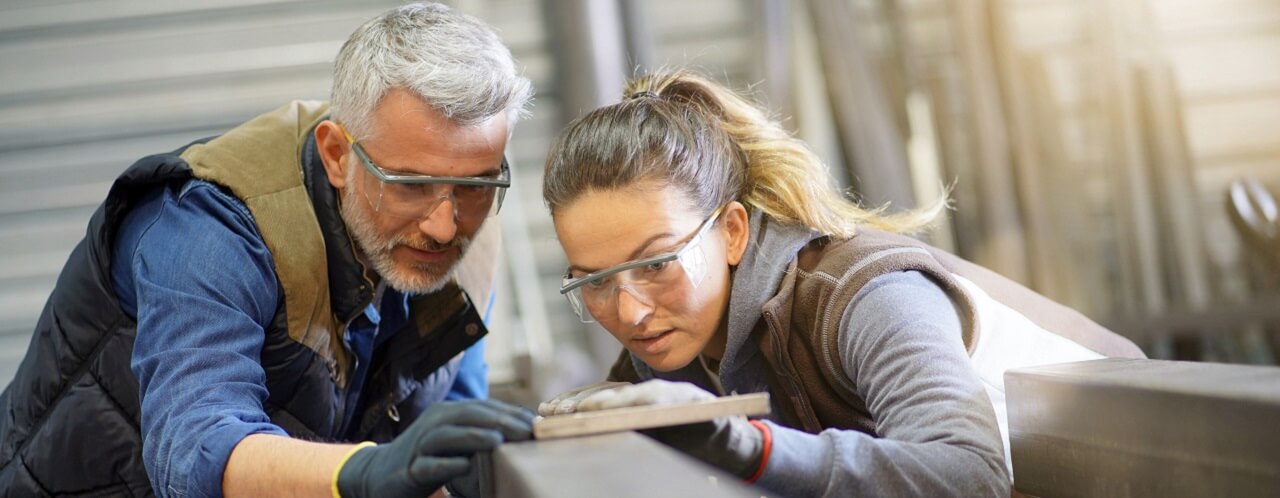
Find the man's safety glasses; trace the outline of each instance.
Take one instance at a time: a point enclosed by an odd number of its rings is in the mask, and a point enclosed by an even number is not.
[[[560,293],[566,296],[576,314],[585,323],[593,322],[596,318],[616,311],[619,292],[626,291],[637,300],[648,306],[653,306],[655,296],[674,287],[684,281],[696,288],[706,276],[708,264],[704,251],[697,250],[700,242],[718,217],[723,208],[719,208],[708,217],[690,238],[674,251],[627,262],[583,276],[574,277],[571,272],[564,275]]]
[[[363,183],[364,196],[375,212],[385,213],[395,217],[416,220],[426,218],[446,199],[453,200],[454,216],[458,219],[473,219],[494,216],[500,211],[507,188],[511,187],[509,166],[504,156],[498,174],[493,176],[465,177],[436,176],[391,172],[377,165],[368,155],[360,144],[344,129],[343,133],[357,156],[376,182],[370,180]]]

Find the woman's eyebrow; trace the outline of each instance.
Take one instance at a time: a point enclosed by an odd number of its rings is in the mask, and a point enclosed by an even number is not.
[[[620,264],[638,259],[643,252],[657,240],[674,236],[671,232],[662,232],[651,236],[630,253],[626,260],[617,264]],[[596,268],[596,269],[574,265],[569,265],[569,272],[577,271],[588,274],[604,269],[602,268]],[[611,267],[618,265],[611,265]]]

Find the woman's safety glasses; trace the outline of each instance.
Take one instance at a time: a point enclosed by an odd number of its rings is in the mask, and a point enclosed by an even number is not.
[[[637,300],[648,306],[653,306],[655,296],[674,287],[684,281],[696,288],[706,276],[708,264],[704,251],[698,249],[699,243],[718,217],[723,207],[711,214],[690,238],[674,251],[627,262],[583,276],[574,276],[570,271],[563,279],[560,293],[566,296],[575,312],[584,323],[595,322],[595,318],[616,311],[619,292],[626,291]]]
[[[509,166],[504,156],[498,175],[474,177],[449,177],[390,172],[373,162],[360,144],[344,130],[344,134],[356,154],[373,178],[365,181],[363,187],[364,196],[375,212],[384,213],[398,218],[419,220],[427,217],[446,199],[452,200],[455,219],[474,219],[494,216],[499,212],[507,189],[511,186]]]

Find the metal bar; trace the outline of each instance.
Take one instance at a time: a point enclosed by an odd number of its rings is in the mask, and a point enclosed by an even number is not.
[[[1106,359],[1011,370],[1005,376],[1012,462],[1016,489],[1039,497],[1109,496],[1130,497],[1273,496],[1280,487],[1280,432],[1274,429],[1280,417],[1280,368],[1221,364],[1148,360]]]
[[[1062,283],[1063,275],[1071,273],[1071,254],[1063,250],[1064,244],[1053,238],[1060,228],[1053,216],[1054,202],[1048,202],[1055,191],[1064,190],[1061,184],[1047,181],[1047,176],[1052,174],[1054,166],[1061,167],[1064,157],[1049,155],[1044,149],[1048,142],[1057,139],[1057,123],[1037,123],[1033,91],[1040,90],[1041,95],[1054,99],[1047,77],[1041,82],[1044,86],[1033,87],[1032,66],[1040,62],[1039,57],[1023,55],[1026,50],[1019,46],[1015,35],[1012,9],[1006,2],[990,1],[987,5],[986,23],[989,28],[992,67],[1000,96],[1010,150],[1011,171],[1015,188],[1013,197],[1020,214],[1025,234],[1023,238],[1027,253],[1027,285],[1053,299],[1063,299]]]
[[[1110,293],[1098,289],[1103,279],[1095,262],[1089,255],[1093,253],[1092,242],[1079,235],[1089,233],[1093,223],[1087,219],[1087,209],[1062,209],[1080,203],[1079,192],[1085,188],[1085,181],[1075,165],[1071,164],[1071,155],[1060,131],[1063,122],[1044,57],[1027,57],[1019,59],[1021,83],[1014,83],[1014,77],[1010,77],[1010,84],[1026,85],[1020,92],[1025,92],[1024,119],[1015,129],[1026,130],[1041,130],[1040,136],[1033,138],[1021,133],[1017,134],[1031,150],[1019,152],[1020,169],[1039,178],[1034,181],[1023,180],[1030,190],[1023,194],[1024,206],[1042,205],[1041,213],[1028,212],[1028,233],[1033,234],[1031,243],[1033,278],[1038,282],[1036,290],[1071,307],[1091,313],[1104,308],[1098,301],[1107,299]]]
[[[1148,175],[1151,180],[1162,234],[1162,246],[1168,254],[1169,265],[1166,271],[1175,270],[1168,283],[1174,284],[1174,293],[1179,304],[1195,309],[1203,309],[1211,302],[1213,286],[1208,276],[1207,259],[1202,237],[1203,229],[1199,203],[1187,201],[1197,198],[1194,163],[1186,136],[1179,94],[1170,65],[1166,62],[1154,62],[1136,69],[1136,82],[1144,97],[1139,101],[1144,143],[1148,150]]]
[[[546,3],[552,34],[554,51],[561,55],[558,59],[558,87],[561,100],[563,119],[567,122],[600,106],[617,101],[629,72],[626,66],[626,38],[619,4],[613,0],[564,0]]]
[[[1107,328],[1123,333],[1127,337],[1139,341],[1155,337],[1185,335],[1205,335],[1237,333],[1244,327],[1257,324],[1280,325],[1280,295],[1262,294],[1246,302],[1219,304],[1203,310],[1171,310],[1157,316],[1135,313],[1114,317],[1104,322]]]
[[[1010,140],[993,53],[989,13],[993,6],[991,1],[950,0],[946,4],[954,21],[954,41],[958,51],[964,89],[970,113],[974,152],[973,177],[959,181],[975,181],[980,199],[972,204],[979,208],[982,232],[976,252],[965,257],[1021,283],[1030,283],[1022,217],[1014,194],[1017,186],[1010,154]]]
[[[1097,42],[1095,48],[1099,66],[1097,79],[1102,83],[1099,89],[1106,118],[1103,122],[1102,137],[1107,140],[1108,171],[1113,175],[1111,184],[1113,200],[1116,210],[1116,239],[1119,246],[1122,289],[1119,294],[1122,312],[1143,312],[1157,315],[1166,311],[1168,304],[1164,291],[1166,282],[1163,276],[1155,209],[1151,202],[1152,196],[1151,185],[1143,165],[1146,158],[1140,142],[1141,131],[1137,109],[1132,61],[1135,57],[1131,32],[1134,20],[1127,16],[1123,6],[1112,0],[1094,0],[1088,3],[1095,22],[1090,24]]]
[[[792,76],[795,70],[791,54],[790,45],[791,4],[783,0],[752,0],[746,4],[749,11],[755,14],[752,18],[753,37],[752,42],[759,57],[755,59],[752,69],[763,90],[770,111],[784,119],[789,119],[794,115],[795,101]]]
[[[616,498],[670,496],[696,496],[702,498],[731,497],[756,498],[762,495],[761,491],[741,483],[734,477],[634,432],[620,432],[594,436],[546,441],[534,441],[505,444],[494,451],[489,462],[480,464],[482,495],[506,498],[594,498],[603,497]]]
[[[835,125],[834,111],[829,100],[820,55],[819,42],[812,28],[813,24],[810,8],[793,8],[790,12],[792,19],[791,39],[792,45],[794,89],[792,96],[794,122],[791,126],[799,138],[809,145],[823,160],[839,188],[844,192],[852,185],[851,174]]]
[[[623,33],[625,37],[625,49],[631,76],[635,76],[655,70],[656,56],[656,48],[649,14],[647,8],[652,6],[650,2],[642,2],[638,0],[620,0],[619,6]]]
[[[810,0],[809,5],[828,89],[832,97],[835,119],[858,193],[864,204],[874,207],[890,203],[890,212],[917,207],[910,178],[904,141],[890,106],[878,66],[874,63],[853,6],[846,0]]]

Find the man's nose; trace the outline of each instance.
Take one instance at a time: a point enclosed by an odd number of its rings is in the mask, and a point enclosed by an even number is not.
[[[434,199],[435,206],[430,207],[426,215],[419,223],[419,229],[426,235],[430,237],[435,241],[442,244],[450,242],[456,236],[458,228],[457,223],[457,203],[450,188]]]

